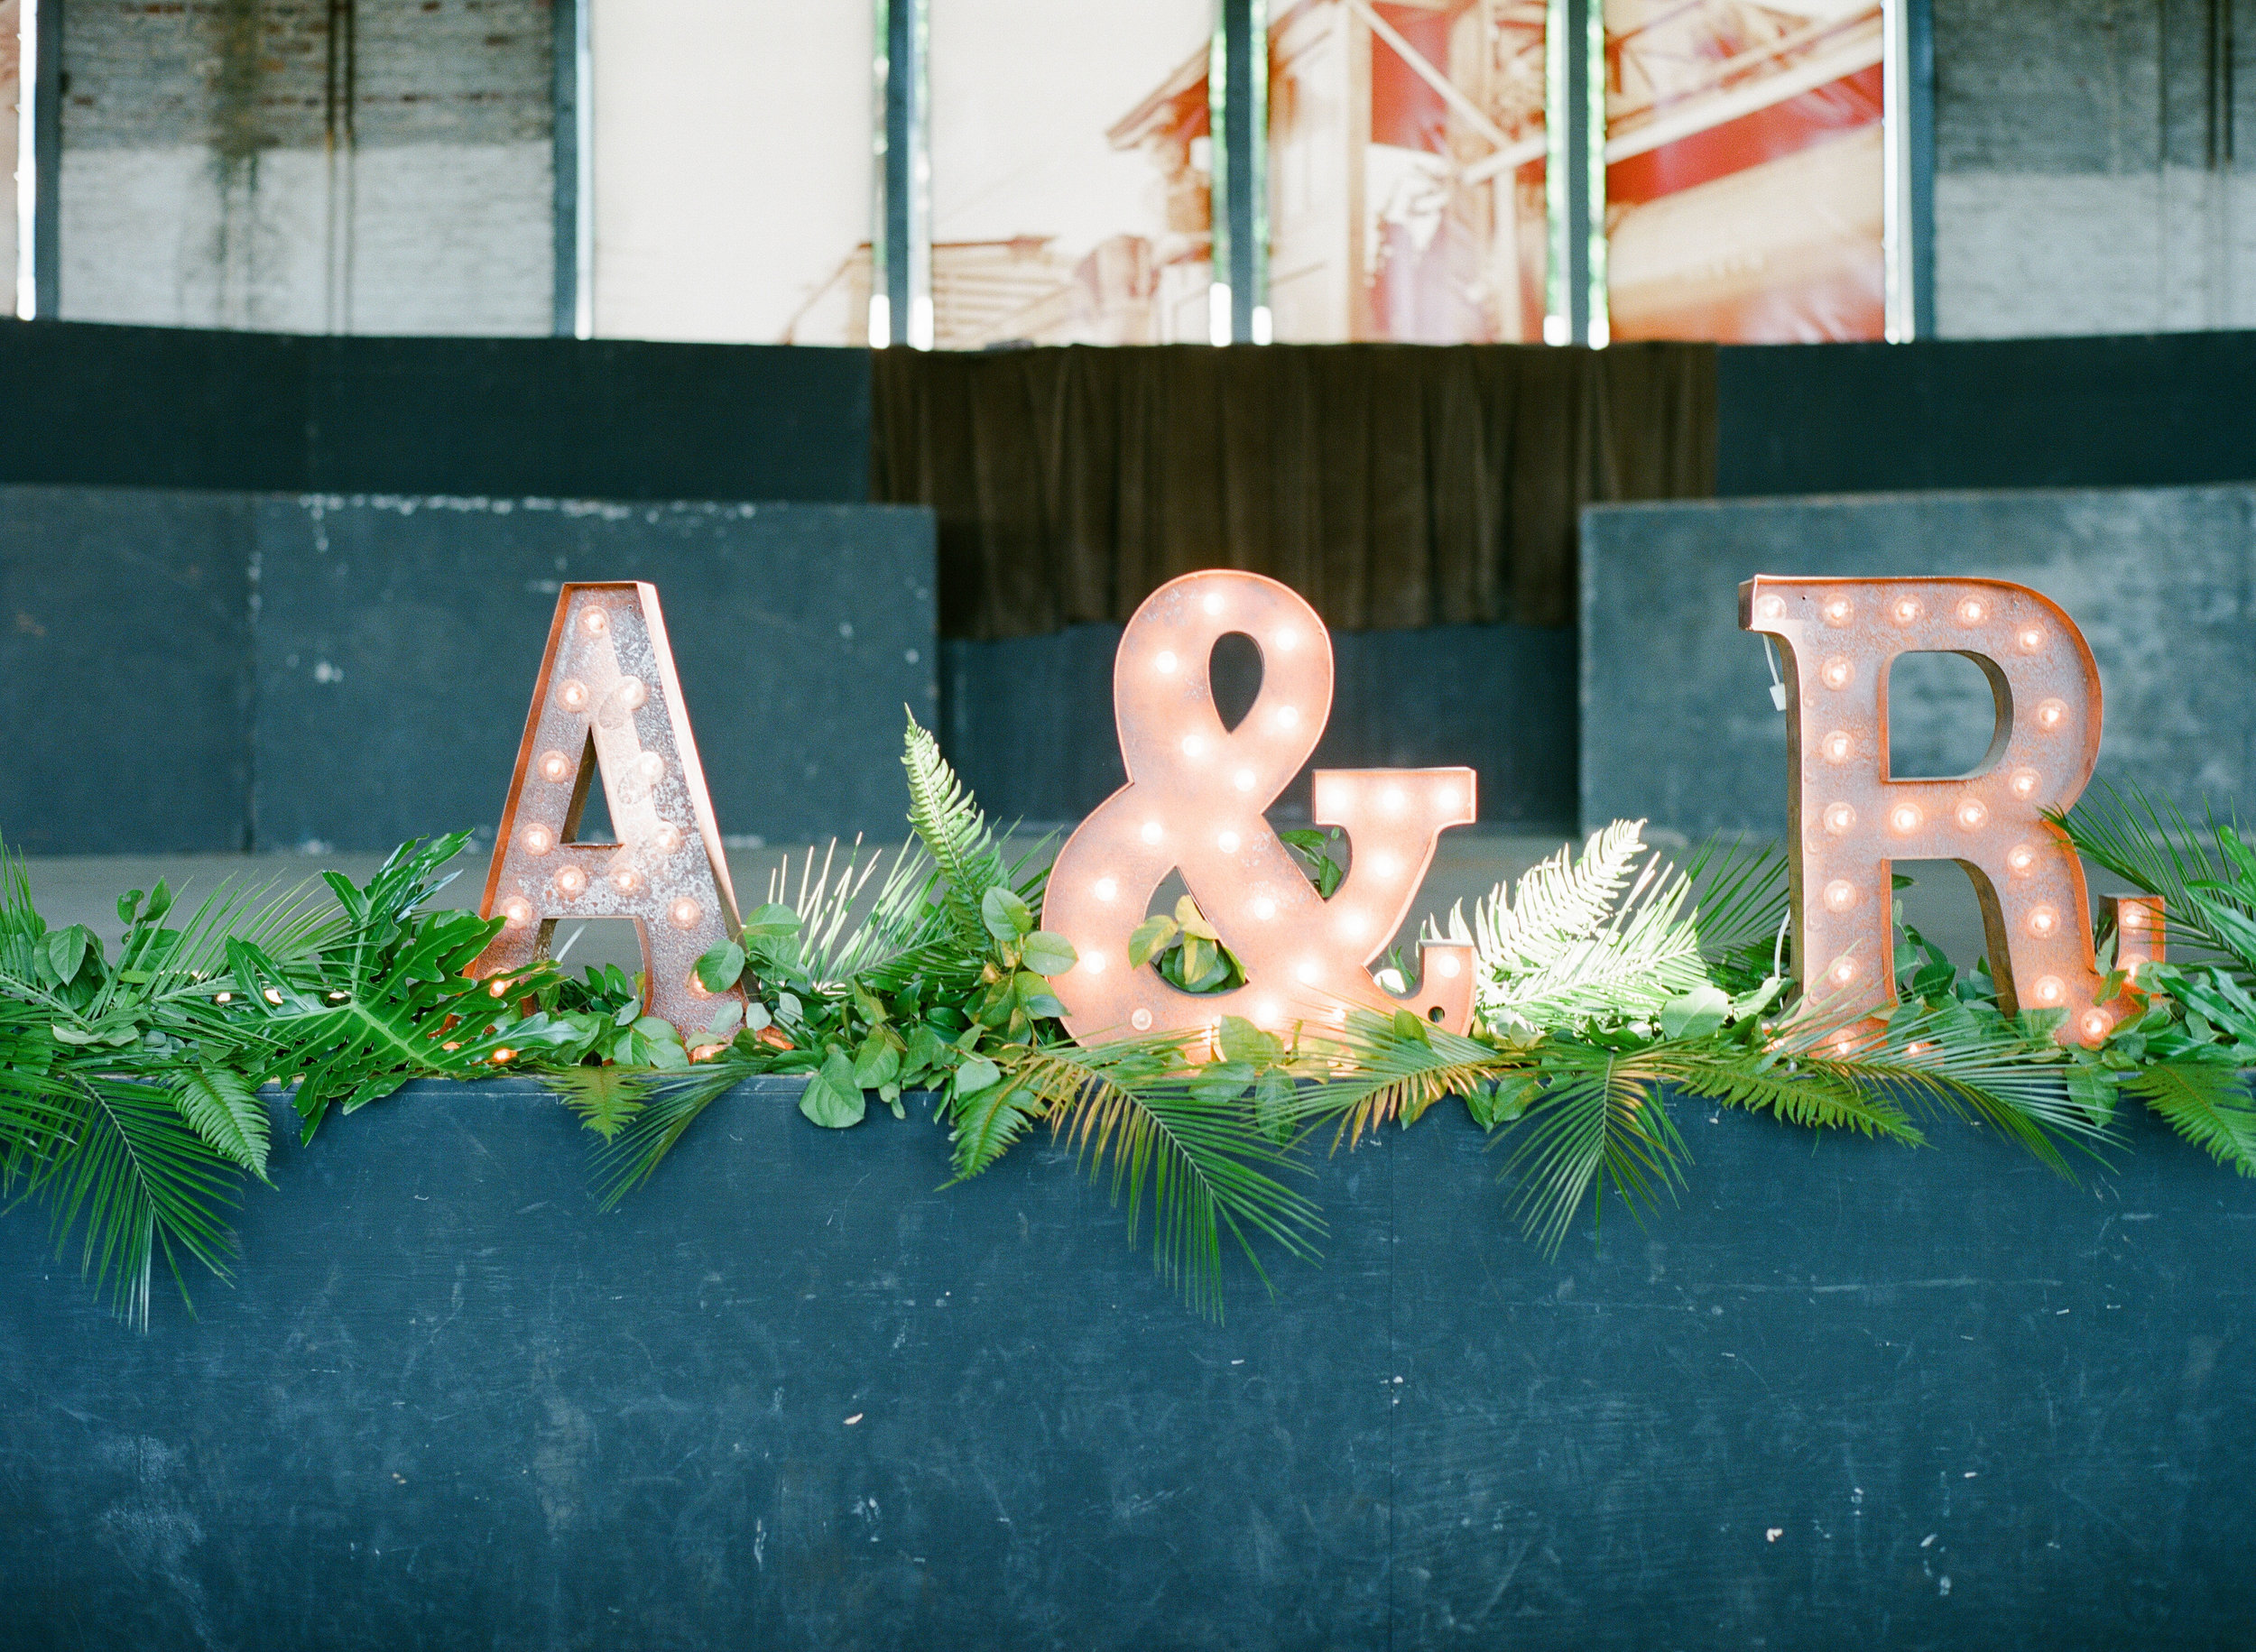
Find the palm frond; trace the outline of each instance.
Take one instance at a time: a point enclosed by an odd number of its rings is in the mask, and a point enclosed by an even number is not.
[[[1279,1173],[1304,1169],[1289,1149],[1268,1139],[1243,1103],[1204,1094],[1177,1052],[1143,1039],[1091,1050],[1056,1047],[1028,1051],[1013,1063],[1006,1080],[1039,1105],[1056,1134],[1088,1162],[1093,1178],[1110,1162],[1112,1199],[1126,1203],[1130,1241],[1134,1241],[1147,1195],[1151,1202],[1154,1266],[1195,1310],[1218,1320],[1222,1315],[1222,1236],[1225,1230],[1266,1285],[1268,1279],[1252,1241],[1263,1235],[1292,1255],[1312,1259],[1325,1224],[1314,1201],[1279,1179]]]
[[[2189,947],[2196,962],[2202,955],[2235,964],[2242,973],[2256,972],[2256,956],[2244,956],[2206,916],[2226,899],[2214,886],[2232,883],[2235,868],[2219,844],[2219,823],[2212,815],[2205,835],[2175,803],[2159,802],[2134,787],[2123,791],[2105,782],[2085,792],[2066,815],[2050,815],[2080,854],[2148,893],[2163,896],[2173,960],[2183,961]],[[2233,904],[2243,917],[2256,916],[2256,888]],[[2206,899],[2195,886],[2206,886]]]
[[[711,1104],[745,1075],[742,1071],[718,1063],[683,1077],[652,1078],[646,1101],[615,1134],[592,1152],[590,1167],[599,1208],[608,1211],[615,1206],[627,1194],[648,1180],[681,1136]]]
[[[1415,1036],[1405,1035],[1388,1016],[1352,1008],[1344,1026],[1332,1036],[1344,1058],[1338,1065],[1341,1075],[1308,1087],[1295,1102],[1295,1119],[1336,1119],[1335,1148],[1343,1135],[1352,1149],[1364,1135],[1394,1120],[1411,1122],[1446,1096],[1469,1094],[1474,1087],[1515,1071],[1532,1072],[1533,1057],[1518,1051],[1508,1055],[1492,1045],[1437,1028],[1420,1028]]]
[[[2246,1177],[2256,1177],[2256,1107],[2251,1107],[2246,1077],[2231,1065],[2201,1061],[2162,1062],[2125,1076],[2122,1086],[2168,1122],[2178,1134]]]
[[[1687,860],[1684,875],[1695,892],[1693,918],[1704,955],[1711,959],[1760,946],[1766,957],[1789,907],[1789,861],[1783,845],[1765,840],[1729,840],[1717,836],[1707,839]]]
[[[769,902],[787,905],[799,914],[800,957],[809,977],[828,991],[841,991],[855,978],[897,970],[903,958],[948,931],[945,912],[930,900],[937,867],[920,840],[911,838],[894,852],[886,874],[864,906],[864,897],[886,854],[875,849],[864,859],[858,837],[838,865],[837,839],[825,851],[819,874],[815,868],[815,849],[809,847],[794,893],[788,862],[771,872]]]
[[[1611,1187],[1636,1221],[1683,1184],[1681,1164],[1688,1156],[1654,1078],[1619,1051],[1574,1044],[1555,1044],[1546,1054],[1543,1091],[1508,1133],[1511,1149],[1503,1175],[1515,1184],[1510,1207],[1547,1255],[1555,1255],[1586,1199],[1595,1198],[1602,1219],[1604,1191]]]

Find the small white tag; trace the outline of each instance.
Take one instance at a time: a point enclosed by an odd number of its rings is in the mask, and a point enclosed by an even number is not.
[[[1787,707],[1787,689],[1783,682],[1774,682],[1770,687],[1770,692],[1775,709],[1783,712]]]

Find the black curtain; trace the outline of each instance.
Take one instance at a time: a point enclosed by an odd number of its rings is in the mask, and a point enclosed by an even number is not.
[[[889,349],[874,354],[872,498],[934,507],[938,518],[941,634],[975,640],[1033,635],[1088,621],[1123,621],[1158,584],[1199,568],[1238,567],[1273,576],[1301,592],[1335,629],[1401,629],[1460,623],[1573,623],[1576,515],[1592,502],[1710,496],[1714,491],[1716,437],[1715,348],[1705,345],[1632,344],[1596,351],[1570,346],[1373,345],[1039,348],[971,354]]]

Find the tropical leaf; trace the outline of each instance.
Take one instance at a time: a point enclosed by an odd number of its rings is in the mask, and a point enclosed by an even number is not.
[[[591,1157],[591,1170],[599,1209],[611,1210],[630,1192],[648,1180],[679,1140],[704,1111],[746,1075],[742,1069],[717,1061],[681,1077],[652,1077],[647,1101],[613,1138],[597,1147]]]
[[[936,740],[910,715],[902,758],[910,792],[909,821],[934,865],[949,925],[961,948],[974,956],[985,955],[989,941],[981,905],[986,891],[1007,881],[1004,863],[986,819],[940,752]]]
[[[580,1120],[582,1124],[608,1144],[643,1110],[656,1077],[649,1071],[607,1064],[541,1069],[537,1075],[539,1081]]]
[[[1555,1254],[1586,1199],[1595,1198],[1602,1219],[1604,1191],[1612,1187],[1636,1220],[1682,1185],[1686,1148],[1661,1097],[1659,1077],[1630,1053],[1576,1044],[1556,1043],[1545,1052],[1543,1090],[1509,1132],[1510,1153],[1503,1175],[1515,1185],[1510,1206],[1547,1255]]]
[[[2086,791],[2067,815],[2049,814],[2081,854],[2145,892],[2164,897],[2171,954],[2177,962],[2198,961],[2204,956],[2229,963],[2244,974],[2256,974],[2256,954],[2246,953],[2215,926],[2211,916],[2221,909],[2244,918],[2256,917],[2256,879],[2244,875],[2222,842],[2233,826],[2208,816],[2205,834],[2174,803],[2159,802],[2137,789],[2120,789],[2104,782]]]
[[[254,1084],[241,1073],[224,1066],[206,1065],[184,1069],[172,1089],[173,1102],[192,1130],[217,1155],[265,1181],[270,1141],[267,1111]]]
[[[2231,1065],[2200,1061],[2158,1063],[2124,1077],[2122,1088],[2142,1100],[2182,1136],[2243,1176],[2256,1177],[2256,1107],[2251,1107],[2246,1076]]]

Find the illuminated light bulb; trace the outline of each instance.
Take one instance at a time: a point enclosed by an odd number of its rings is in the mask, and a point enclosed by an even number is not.
[[[2039,652],[2044,645],[2044,632],[2034,625],[2021,628],[2016,634],[2016,642],[2021,652],[2032,654]]]
[[[1239,791],[1252,791],[1256,782],[1256,777],[1253,771],[1249,768],[1240,768],[1233,777],[1233,783]]]
[[[694,928],[701,919],[703,915],[700,903],[687,896],[677,899],[669,906],[669,918],[677,928],[686,930]]]
[[[1837,912],[1846,911],[1854,906],[1858,896],[1856,886],[1847,880],[1834,880],[1826,884],[1824,891],[1824,901],[1828,909]]]
[[[638,709],[648,701],[649,689],[639,678],[629,677],[624,679],[615,692],[622,705],[630,710]]]
[[[1462,794],[1458,783],[1453,780],[1446,780],[1437,783],[1433,789],[1432,799],[1434,806],[1440,809],[1451,809],[1459,806],[1462,800]]]
[[[2045,1005],[2057,1005],[2065,996],[2065,986],[2057,976],[2047,975],[2039,979],[2033,985],[2031,994],[2036,1002]]]
[[[659,752],[645,751],[637,757],[633,767],[637,777],[646,783],[655,783],[665,772],[664,758]]]
[[[1446,952],[1439,955],[1435,961],[1435,966],[1438,974],[1444,977],[1454,978],[1461,972],[1461,962],[1454,952]]]
[[[1239,835],[1233,831],[1225,831],[1218,835],[1216,841],[1218,849],[1225,854],[1235,854],[1240,846]]]
[[[1195,734],[1185,736],[1180,743],[1180,749],[1186,757],[1196,759],[1203,754],[1206,743],[1203,736]]]
[[[1382,790],[1381,797],[1382,806],[1388,814],[1394,815],[1401,813],[1407,803],[1407,797],[1399,786],[1390,786]]]
[[[1908,625],[1916,622],[1923,614],[1923,606],[1918,599],[1908,595],[1898,598],[1891,606],[1891,615],[1899,625]]]
[[[661,822],[652,834],[650,842],[661,854],[670,854],[677,852],[683,846],[685,836],[681,829],[671,822]]]
[[[1290,652],[1296,647],[1299,639],[1297,630],[1290,627],[1283,627],[1276,631],[1269,639],[1270,643],[1281,653]]]
[[[1842,657],[1835,657],[1825,661],[1819,672],[1820,679],[1826,688],[1835,690],[1843,689],[1854,679],[1854,670],[1852,662]]]
[[[690,1051],[689,1055],[691,1061],[704,1061],[708,1060],[724,1050],[727,1047],[721,1043],[707,1043],[699,1046]]]
[[[2147,928],[2147,916],[2144,909],[2137,906],[2127,906],[2120,909],[2119,919],[2121,928],[2126,929],[2143,929]]]
[[[1857,964],[1854,958],[1844,956],[1835,960],[1827,973],[1830,979],[1837,984],[1846,984],[1854,979],[1857,974]]]
[[[1278,708],[1274,715],[1274,722],[1279,728],[1290,729],[1298,725],[1299,718],[1299,707],[1288,705]]]
[[[1226,606],[1225,599],[1218,592],[1207,595],[1203,600],[1202,606],[1206,614],[1211,616],[1220,615]]]
[[[1300,961],[1295,967],[1295,977],[1305,984],[1314,984],[1319,981],[1322,973],[1319,962],[1311,958]]]
[[[575,678],[568,678],[559,685],[558,691],[558,702],[566,709],[577,712],[585,710],[589,701],[589,691],[584,683]]]
[[[1931,1042],[1920,1040],[1915,1040],[1906,1045],[1906,1054],[1912,1056],[1923,1056],[1935,1047]]]
[[[262,995],[271,1005],[279,1006],[282,1003],[282,997],[278,990],[272,987],[264,988]]]
[[[1257,919],[1266,920],[1275,917],[1276,908],[1274,900],[1265,896],[1257,898],[1251,903],[1251,910]]]
[[[1392,877],[1401,870],[1401,863],[1399,857],[1392,854],[1382,852],[1373,857],[1373,869],[1380,877]]]
[[[2086,1040],[2096,1041],[2103,1038],[2110,1029],[2112,1020],[2105,1011],[2095,1007],[2084,1012],[2080,1019],[2080,1028]]]
[[[505,997],[509,989],[507,980],[496,979],[488,987],[489,995],[497,1000]]]
[[[1857,815],[1852,807],[1845,803],[1835,803],[1826,807],[1821,817],[1826,831],[1835,835],[1845,835],[1854,826]]]
[[[1177,656],[1170,651],[1161,651],[1153,660],[1154,668],[1160,675],[1171,675],[1177,669],[1179,662]]]
[[[2055,697],[2040,701],[2035,710],[2035,719],[2039,727],[2048,732],[2059,728],[2066,718],[2068,708],[2065,701]]]
[[[1099,953],[1090,953],[1083,955],[1081,962],[1082,966],[1086,972],[1091,974],[1100,974],[1104,973],[1107,965],[1105,955]]]
[[[1092,887],[1092,892],[1098,900],[1109,902],[1116,897],[1118,891],[1118,883],[1115,878],[1107,875],[1097,880]]]
[[[586,871],[577,866],[566,866],[556,872],[554,881],[558,889],[568,897],[577,896],[586,890],[588,881]]]
[[[539,771],[543,779],[551,782],[560,782],[570,778],[574,770],[574,763],[563,752],[552,749],[542,753],[538,761]]]
[[[1275,1025],[1283,1020],[1281,1004],[1274,999],[1263,998],[1256,1003],[1252,1019],[1258,1023]]]
[[[693,968],[685,982],[687,989],[693,997],[702,1000],[708,1000],[715,995],[707,988]]]
[[[2016,875],[2026,875],[2033,869],[2037,859],[2036,852],[2028,844],[2020,844],[2013,846],[2008,853],[2006,858],[2009,870]]]
[[[217,1004],[224,1005],[232,1001],[234,996],[231,992],[223,991],[215,995],[213,1001]]]
[[[1956,811],[1956,821],[1964,828],[1970,831],[1979,829],[1987,819],[1988,812],[1985,805],[1976,799],[1968,799],[1961,804]]]
[[[1845,761],[1852,756],[1854,750],[1854,740],[1846,731],[1835,730],[1826,734],[1821,743],[1821,752],[1827,761],[1837,763]]]
[[[1338,924],[1341,933],[1351,939],[1363,939],[1369,933],[1370,920],[1367,915],[1358,910],[1347,910],[1340,915]]]
[[[611,881],[615,888],[623,894],[633,894],[641,888],[643,881],[641,874],[633,867],[622,867],[611,873]]]
[[[1785,612],[1784,600],[1774,595],[1766,595],[1758,599],[1754,605],[1754,612],[1757,618],[1766,621],[1774,622],[1783,618]]]
[[[501,902],[501,909],[509,926],[513,928],[521,928],[532,920],[532,909],[530,902],[519,896],[512,896]]]
[[[1827,624],[1837,627],[1845,625],[1854,615],[1854,606],[1846,598],[1836,596],[1823,605],[1820,611],[1823,618]]]
[[[2059,924],[2059,914],[2056,909],[2048,905],[2039,905],[2031,909],[2024,922],[2030,935],[2039,938],[2048,938],[2056,932]]]
[[[1956,614],[1960,623],[1970,625],[1980,623],[1987,617],[1987,605],[1976,597],[1969,597],[1961,601],[1956,606]]]
[[[1890,812],[1890,825],[1897,833],[1909,833],[1915,830],[1921,825],[1923,817],[1922,811],[1915,805],[1907,803],[1895,806]]]
[[[491,1060],[495,1066],[504,1065],[514,1059],[518,1053],[514,1048],[507,1047],[497,1047],[492,1054]]]
[[[1130,1016],[1131,1025],[1139,1032],[1149,1030],[1152,1024],[1153,1018],[1149,1009],[1138,1008]]]
[[[2040,778],[2035,771],[2024,768],[2014,771],[2009,780],[2009,787],[2018,798],[2027,798],[2032,797],[2037,791],[2040,784]]]
[[[545,855],[554,848],[556,841],[554,832],[545,825],[537,823],[527,826],[521,834],[521,844],[527,853],[535,856]]]
[[[1156,820],[1148,820],[1142,827],[1140,833],[1142,841],[1149,844],[1156,844],[1161,841],[1164,832],[1161,823]]]
[[[591,636],[603,635],[608,629],[608,617],[604,609],[598,606],[591,606],[582,611],[580,621],[583,630]]]

